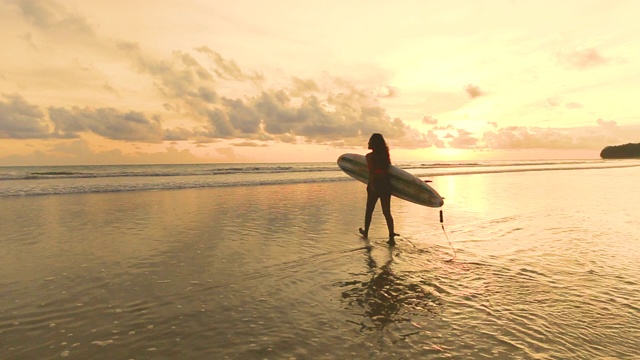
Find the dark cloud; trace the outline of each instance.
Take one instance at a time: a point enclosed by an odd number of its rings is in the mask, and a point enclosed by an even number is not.
[[[164,140],[169,141],[186,141],[192,139],[195,135],[194,131],[179,127],[178,128],[166,129],[164,132]]]
[[[380,132],[390,139],[401,139],[411,128],[400,119],[392,119],[383,108],[378,105],[374,92],[358,88],[346,80],[332,78],[331,91],[320,91],[318,84],[313,80],[293,77],[287,85],[278,89],[263,90],[259,83],[261,75],[244,71],[234,61],[225,59],[221,55],[206,47],[195,49],[199,53],[207,56],[201,63],[194,57],[182,52],[175,52],[169,60],[157,60],[145,55],[137,44],[123,43],[119,46],[129,57],[140,72],[150,75],[155,81],[159,90],[167,99],[166,110],[179,111],[205,127],[197,135],[220,139],[242,138],[253,140],[275,140],[285,142],[295,142],[299,140],[311,143],[328,143],[345,139],[349,142],[360,143],[373,132]],[[219,96],[216,88],[228,85],[234,87],[250,85],[258,94],[241,98]],[[170,139],[178,139],[187,136],[182,130],[180,134],[170,133]]]
[[[293,76],[292,80],[292,84],[290,93],[294,96],[302,96],[309,93],[319,92],[319,88],[317,84],[314,80],[310,79],[301,79]]]
[[[331,79],[332,83],[321,89],[315,81],[310,79],[290,78],[288,83],[274,89],[264,89],[265,77],[259,72],[243,69],[239,64],[204,46],[190,52],[176,51],[166,58],[158,58],[145,53],[138,44],[102,38],[86,18],[76,14],[54,1],[16,0],[15,4],[36,35],[44,37],[50,34],[52,39],[69,39],[75,55],[77,45],[108,49],[109,56],[117,56],[117,60],[129,62],[137,72],[150,78],[161,96],[166,118],[185,119],[193,123],[191,128],[162,129],[160,121],[152,115],[130,110],[110,108],[50,107],[47,114],[40,113],[22,124],[18,133],[16,123],[3,118],[3,137],[44,137],[75,138],[87,131],[114,140],[149,142],[188,140],[205,142],[209,139],[221,139],[272,140],[285,142],[330,143],[340,141],[350,144],[361,143],[373,132],[383,133],[387,139],[402,141],[412,144],[435,144],[430,134],[413,135],[414,130],[400,119],[392,119],[375,98],[395,96],[397,89],[386,86],[377,91],[359,88],[345,79]],[[103,90],[119,97],[119,89],[106,79],[99,79]],[[74,76],[83,63],[84,59],[82,63],[74,64]],[[29,32],[24,39],[35,45]],[[235,96],[234,91],[251,95],[244,97]]]
[[[584,49],[563,51],[558,53],[557,56],[559,63],[569,68],[573,68],[582,70],[594,67],[608,63],[609,59],[600,54],[598,50],[591,48]]]
[[[254,142],[248,141],[244,141],[246,142],[237,143],[233,143],[230,145],[237,147],[267,147],[270,145],[264,144],[259,144]]]
[[[305,141],[318,143],[334,141],[350,138],[360,141],[374,132],[380,132],[390,139],[402,137],[409,128],[401,119],[391,120],[385,110],[377,106],[367,106],[353,102],[353,97],[346,95],[323,100],[313,95],[296,99],[296,104],[283,90],[277,91],[263,91],[259,96],[243,99],[221,99],[221,105],[207,112],[211,137],[229,138],[240,137],[256,139],[262,137],[272,137],[285,142],[293,142],[296,137],[302,137]]]
[[[217,93],[211,89],[204,87],[200,87],[197,91],[197,95],[196,97],[200,99],[206,103],[213,104],[218,103],[219,101],[219,97]]]
[[[54,1],[50,0],[15,0],[11,2],[16,4],[21,11],[25,20],[44,31],[49,32],[63,33],[74,36],[92,36],[96,33],[93,28],[83,16],[68,11],[65,7]]]
[[[191,55],[180,51],[175,51],[170,60],[158,60],[145,56],[138,45],[134,43],[122,42],[118,46],[124,53],[128,55],[136,68],[139,72],[151,75],[156,81],[156,85],[159,91],[166,97],[170,99],[178,99],[183,101],[193,107],[199,107],[202,103],[206,104],[215,103],[219,98],[215,90],[213,89],[214,81],[213,75]]]
[[[20,95],[3,95],[4,101],[0,100],[0,138],[28,139],[43,138],[47,138],[51,136],[49,127],[46,120],[45,115],[37,106],[29,104]]]
[[[64,2],[59,2],[51,0],[10,0],[9,3],[17,7],[22,18],[31,28],[23,38],[30,47],[45,52],[55,48],[56,52],[63,51],[68,54],[79,54],[84,49],[88,49],[95,54],[99,54],[111,58],[117,54],[114,40],[99,36],[96,26],[89,21],[86,17],[71,10],[64,6]],[[83,58],[87,55],[83,53]]]
[[[55,134],[60,137],[70,138],[71,137],[79,137],[79,133],[89,131],[109,139],[130,141],[159,142],[163,140],[164,135],[159,119],[149,119],[144,114],[137,112],[121,112],[112,108],[100,108],[96,109],[86,108],[83,109],[75,107],[70,109],[51,107],[49,110],[49,116],[54,125]]]
[[[247,105],[240,99],[225,99],[223,101],[223,105],[226,111],[226,115],[229,122],[237,132],[235,133],[242,135],[256,134],[260,131],[261,115],[254,106]]]
[[[237,137],[237,132],[234,127],[231,123],[226,113],[218,108],[213,110],[208,110],[207,115],[210,125],[210,131],[206,134],[210,137],[215,138],[230,138]]]
[[[218,53],[205,46],[194,49],[201,53],[206,54],[213,63],[213,70],[219,78],[228,80],[231,79],[240,81],[249,80],[256,82],[259,82],[263,80],[263,75],[256,72],[249,74],[245,73],[237,64],[235,61],[226,59],[224,58]]]
[[[485,95],[485,91],[481,90],[479,86],[471,84],[467,84],[469,85],[464,86],[464,90],[469,97],[471,99],[479,97]]]

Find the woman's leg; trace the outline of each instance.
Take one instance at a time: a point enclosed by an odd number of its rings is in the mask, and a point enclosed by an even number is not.
[[[381,194],[380,199],[383,213],[387,224],[389,236],[389,243],[391,244],[395,243],[394,236],[395,236],[394,227],[394,221],[391,213],[390,206],[390,200],[391,196],[390,191],[389,193]]]
[[[378,194],[374,191],[367,188],[367,200],[365,214],[365,229],[360,228],[359,230],[361,234],[366,238],[368,237],[368,233],[370,226],[372,218],[372,214],[378,199]]]

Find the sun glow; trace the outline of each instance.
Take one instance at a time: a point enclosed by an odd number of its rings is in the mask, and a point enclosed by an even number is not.
[[[472,158],[474,153],[473,151],[467,149],[447,148],[443,148],[436,150],[439,155],[440,159],[452,161]]]

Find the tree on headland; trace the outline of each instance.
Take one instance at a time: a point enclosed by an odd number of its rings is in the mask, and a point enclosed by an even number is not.
[[[601,151],[600,156],[603,159],[612,159],[635,158],[640,158],[640,143],[628,143],[628,144],[613,146],[607,146]]]

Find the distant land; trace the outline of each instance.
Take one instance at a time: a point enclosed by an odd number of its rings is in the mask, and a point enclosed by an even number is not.
[[[640,143],[628,143],[628,144],[613,146],[607,146],[601,151],[600,156],[603,159],[619,159],[636,158],[640,158]]]

